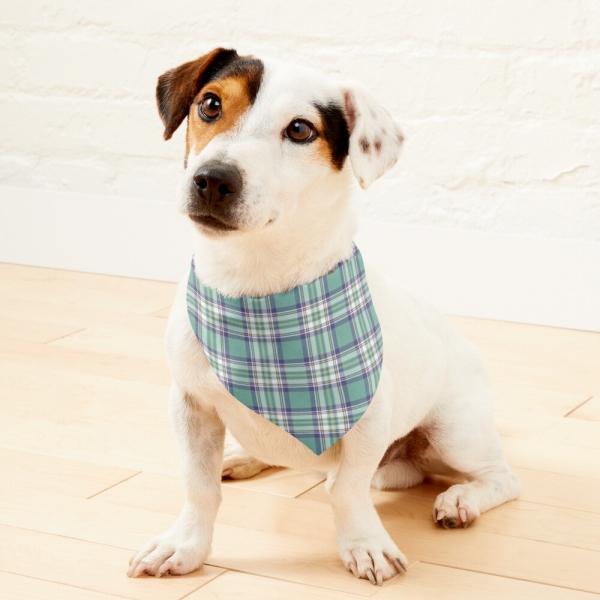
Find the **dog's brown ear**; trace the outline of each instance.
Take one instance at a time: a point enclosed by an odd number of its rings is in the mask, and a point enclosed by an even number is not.
[[[237,52],[232,49],[218,48],[207,54],[168,71],[159,77],[156,90],[157,105],[160,116],[165,126],[164,139],[169,140],[187,115],[191,104],[198,92],[210,76],[238,58]]]

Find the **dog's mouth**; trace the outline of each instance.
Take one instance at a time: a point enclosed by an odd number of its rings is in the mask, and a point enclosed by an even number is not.
[[[220,231],[233,231],[237,229],[237,228],[211,215],[204,215],[194,214],[190,213],[188,216],[196,223],[200,225],[209,229]]]

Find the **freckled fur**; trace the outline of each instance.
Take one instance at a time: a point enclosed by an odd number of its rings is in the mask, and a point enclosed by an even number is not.
[[[359,141],[360,147],[363,152],[367,154],[369,154],[371,145],[369,141],[366,137],[362,137]]]

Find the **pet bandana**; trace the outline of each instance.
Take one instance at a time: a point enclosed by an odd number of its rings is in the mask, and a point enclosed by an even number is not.
[[[330,273],[310,283],[298,286],[286,292],[260,297],[226,297],[197,280],[192,259],[187,290],[187,309],[192,327],[216,375],[229,392],[244,405],[285,430],[317,454],[321,454],[345,434],[366,411],[377,388],[383,357],[382,335],[367,283],[361,254],[356,247],[353,256],[340,264]]]

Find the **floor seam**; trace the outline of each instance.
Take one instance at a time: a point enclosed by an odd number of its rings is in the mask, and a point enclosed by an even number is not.
[[[57,341],[71,336],[86,330],[88,328],[81,328],[64,335],[58,337],[44,342],[42,343],[45,345],[52,343]]]
[[[91,495],[86,498],[88,500],[93,498],[131,479],[142,473],[142,471],[138,471],[119,481]]]
[[[528,582],[537,585],[562,589],[567,590],[579,591],[583,593],[593,594],[597,594],[597,592],[589,591],[591,590],[578,587],[570,587],[553,583],[543,582],[538,581],[521,577],[505,575],[474,569],[463,568],[425,560],[421,560],[420,563],[434,566],[438,566],[451,569],[455,569],[461,571],[481,574],[486,576],[499,577],[512,580]]]
[[[47,583],[51,583],[82,590],[88,591],[99,594],[103,594],[117,598],[123,598],[126,600],[131,600],[131,596],[124,596],[115,592],[103,591],[97,589],[89,588],[50,579],[45,579],[41,577],[37,577],[32,575],[25,575],[21,573],[17,573],[3,569],[0,569],[1,572],[27,579],[31,579]]]
[[[223,570],[214,577],[205,583],[202,584],[193,590],[180,597],[178,600],[183,600],[188,597],[192,594],[201,589],[205,587],[224,575],[230,570],[222,567],[212,567],[214,568],[218,568]],[[203,563],[206,564],[208,563]],[[212,565],[207,565],[210,566]]]
[[[590,396],[590,397],[586,399],[578,405],[565,414],[563,417],[564,418],[568,417],[570,415],[594,398],[594,396]]]

